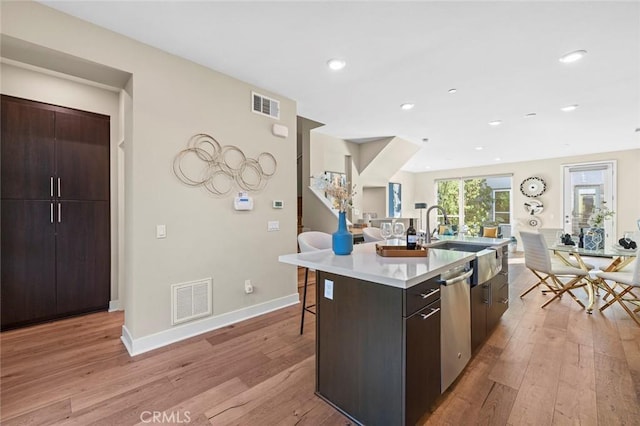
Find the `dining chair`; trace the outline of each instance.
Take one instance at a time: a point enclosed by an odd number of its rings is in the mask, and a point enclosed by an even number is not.
[[[548,247],[552,247],[558,243],[557,238],[558,232],[564,232],[563,228],[541,228],[537,231],[542,234]],[[566,265],[574,267],[579,268],[581,267],[579,262],[569,256],[564,256],[561,252],[556,252],[551,258],[551,262],[559,262]],[[590,270],[595,269],[597,266],[598,268],[602,265],[595,265],[589,262],[584,262],[584,265]],[[592,261],[595,259],[589,259]]]
[[[631,291],[635,288],[640,288],[640,249],[636,254],[636,258],[632,268],[622,270],[615,272],[599,272],[595,275],[602,280],[607,281],[611,281],[615,283],[615,287],[605,286],[613,298],[600,308],[601,312],[616,302],[621,306],[636,323],[640,326],[640,320],[636,314],[640,311],[640,299]],[[637,306],[633,311],[628,307],[626,303],[631,303]],[[619,292],[614,291],[616,287],[622,288]]]
[[[381,241],[385,239],[381,236],[380,230],[379,228],[371,227],[367,227],[362,229],[362,231],[365,243],[366,242],[372,242]]]
[[[330,249],[332,246],[332,235],[327,233],[316,231],[309,231],[298,234],[297,238],[299,247],[302,253],[326,249]],[[305,311],[315,315],[315,311],[310,309],[315,307],[315,304],[307,306],[306,303],[308,283],[308,278],[309,268],[305,267],[305,274],[302,305],[301,317],[300,334],[303,334],[304,321]]]
[[[588,271],[568,265],[564,265],[558,262],[552,262],[550,252],[542,234],[538,233],[521,231],[520,234],[524,248],[525,266],[532,271],[539,281],[519,296],[523,297],[542,283],[548,288],[548,292],[554,293],[553,297],[541,306],[543,308],[556,299],[560,298],[564,293],[568,293],[581,307],[585,307],[583,303],[573,294],[572,290],[583,287],[587,285],[583,280],[588,276]],[[550,284],[547,280],[551,280]]]

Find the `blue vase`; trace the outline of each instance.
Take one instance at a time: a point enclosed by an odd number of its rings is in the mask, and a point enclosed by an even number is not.
[[[353,247],[353,238],[352,234],[348,230],[346,220],[346,212],[339,212],[338,225],[338,230],[332,234],[332,246],[333,252],[337,255],[348,255],[352,253]]]
[[[586,230],[584,237],[584,248],[587,250],[597,250],[604,249],[604,228],[593,228],[593,227]]]

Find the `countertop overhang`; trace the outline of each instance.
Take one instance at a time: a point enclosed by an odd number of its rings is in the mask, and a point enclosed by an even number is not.
[[[437,249],[437,241],[452,240],[467,243],[497,247],[507,244],[510,240],[488,238],[469,237],[465,238],[448,238],[432,242],[433,246],[429,248],[428,255],[424,257],[383,257],[376,254],[375,249],[376,243],[356,244],[351,255],[335,255],[331,249],[302,253],[282,255],[278,258],[280,262],[322,271],[399,288],[406,289],[439,275],[454,267],[459,266],[471,261],[476,257],[475,253]]]
[[[429,249],[428,255],[424,257],[383,257],[376,254],[375,249],[375,243],[356,244],[351,255],[335,255],[331,249],[303,253],[283,255],[279,256],[279,261],[290,264],[372,282],[405,289],[436,276],[456,266],[461,265],[474,259],[474,253],[436,249]]]

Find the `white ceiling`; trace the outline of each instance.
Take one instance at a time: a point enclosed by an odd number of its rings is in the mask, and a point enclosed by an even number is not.
[[[326,124],[317,131],[345,139],[398,136],[421,145],[421,149],[402,169],[410,172],[474,166],[517,161],[640,148],[640,82],[640,2],[560,2],[546,1],[524,2],[341,2],[216,2],[160,1],[129,2],[43,1],[47,5],[297,101],[299,115]],[[589,53],[578,63],[562,64],[557,60],[562,54],[582,48]],[[346,69],[331,73],[325,64],[330,57],[347,60]],[[575,112],[561,112],[560,107],[571,104],[580,104]],[[407,102],[416,104],[413,110],[401,111],[400,104]],[[486,123],[500,119],[504,123],[494,128]],[[523,117],[532,111],[538,114],[532,118]]]

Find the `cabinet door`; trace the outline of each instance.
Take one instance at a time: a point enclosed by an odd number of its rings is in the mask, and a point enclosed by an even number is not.
[[[425,414],[440,394],[441,378],[441,357],[440,346],[441,328],[440,299],[405,320],[406,332],[406,369],[405,373],[406,381],[406,412],[405,425],[415,425],[420,418]]]
[[[20,200],[3,200],[1,208],[1,225],[2,233],[1,256],[1,316],[3,329],[16,325],[50,317],[55,314],[55,246],[54,225],[51,220],[52,203],[48,201]]]
[[[61,315],[103,309],[108,306],[110,291],[110,282],[109,203],[105,201],[94,202],[82,201],[63,201],[56,204],[56,209],[59,214],[56,219],[57,235],[56,241],[57,261],[56,273],[57,277],[57,313]]]
[[[491,280],[491,303],[487,318],[487,331],[492,330],[497,324],[503,314],[508,309],[509,295],[508,276],[503,273],[500,273]]]
[[[471,296],[471,346],[472,352],[474,351],[485,341],[487,333],[487,312],[489,304],[489,282],[471,287],[470,298]]]
[[[2,176],[1,183],[2,199],[48,199],[52,197],[51,190],[51,185],[54,174],[54,115],[52,111],[36,108],[29,102],[17,100],[3,96],[1,106],[1,170]]]
[[[79,114],[56,112],[56,161],[57,175],[60,180],[60,190],[59,194],[56,181],[56,195],[65,200],[109,200],[109,117],[77,113]]]

